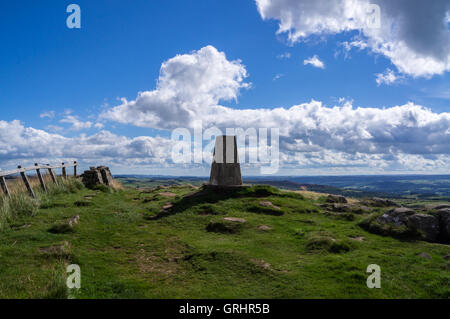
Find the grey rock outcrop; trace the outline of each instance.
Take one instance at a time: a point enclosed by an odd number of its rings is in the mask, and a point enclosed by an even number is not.
[[[402,207],[398,208],[392,209],[378,218],[377,221],[383,224],[392,224],[396,226],[407,226],[408,221],[408,217],[414,214],[414,210],[408,208]]]
[[[339,195],[328,195],[326,202],[329,203],[337,203],[344,204],[348,203],[347,199],[343,196]]]
[[[90,170],[85,171],[82,175],[82,181],[84,185],[88,188],[92,188],[96,186],[97,185],[104,185],[108,186],[112,185],[113,181],[114,180],[109,168],[105,166],[101,166],[97,167],[90,167]]]
[[[450,243],[450,209],[443,209],[439,211],[438,212],[438,216],[440,225],[441,233],[441,237],[443,241]]]
[[[439,220],[437,217],[431,215],[419,214],[415,214],[408,217],[409,226],[418,231],[423,237],[426,241],[435,242],[438,237],[440,233],[440,229]]]
[[[393,201],[392,200],[375,197],[372,198],[364,201],[364,203],[368,204],[368,206],[383,207],[398,207],[399,205]]]

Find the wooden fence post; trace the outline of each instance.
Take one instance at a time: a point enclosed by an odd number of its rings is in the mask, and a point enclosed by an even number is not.
[[[31,197],[35,198],[35,195],[33,190],[25,173],[26,172],[20,172],[21,175],[24,183]],[[19,169],[21,169],[23,167],[19,165],[18,168]]]
[[[67,177],[65,163],[62,163],[62,174],[63,178],[65,178],[66,180]]]
[[[74,160],[74,177],[77,177],[77,165],[78,165],[76,160],[75,162]]]
[[[43,178],[39,168],[36,169],[36,170],[38,178],[40,182],[42,188],[44,192],[47,192],[46,186]],[[38,165],[39,164],[35,163],[35,166],[38,167]]]
[[[54,184],[57,184],[57,180],[54,172],[52,168],[48,168],[49,173]],[[50,164],[47,164],[47,166],[50,166]]]
[[[1,177],[0,178],[0,184],[4,194],[9,197],[10,197],[10,195],[8,187],[6,183],[5,177],[3,176]]]

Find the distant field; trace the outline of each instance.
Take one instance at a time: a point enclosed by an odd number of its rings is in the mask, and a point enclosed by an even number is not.
[[[304,177],[281,177],[277,176],[269,177],[244,177],[244,183],[249,184],[265,184],[284,189],[295,190],[306,189],[320,193],[337,194],[354,197],[371,197],[375,196],[430,201],[450,201],[450,175],[400,175],[398,176],[326,176]],[[194,177],[130,176],[119,176],[119,179],[126,185],[132,187],[149,187],[159,185],[181,185],[185,184],[200,185],[208,180],[208,178]]]

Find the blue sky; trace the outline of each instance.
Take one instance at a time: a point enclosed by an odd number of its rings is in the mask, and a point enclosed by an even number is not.
[[[307,35],[293,40],[287,32],[276,32],[283,21],[283,12],[321,18],[329,13],[320,12],[320,8],[298,7],[294,1],[244,1],[240,0],[214,1],[190,1],[172,0],[158,1],[78,0],[74,1],[10,1],[1,3],[0,36],[2,47],[0,54],[0,117],[4,130],[10,131],[15,120],[20,121],[21,145],[25,148],[30,142],[28,129],[39,130],[39,134],[49,134],[47,141],[68,139],[85,144],[80,138],[94,137],[101,132],[107,132],[124,141],[142,137],[170,137],[171,129],[151,124],[135,125],[129,120],[115,120],[103,114],[123,103],[119,99],[136,100],[138,93],[155,90],[162,63],[182,54],[188,55],[209,46],[226,55],[226,62],[237,61],[248,75],[240,83],[251,83],[250,87],[240,87],[233,98],[218,99],[220,105],[238,110],[288,109],[295,105],[319,101],[325,109],[343,105],[345,100],[353,107],[383,109],[406,105],[411,102],[412,107],[424,106],[427,110],[427,120],[438,115],[437,123],[447,123],[450,97],[449,52],[436,52],[434,46],[448,46],[448,33],[426,48],[425,40],[411,40],[402,31],[397,36],[385,37],[385,42],[408,43],[408,51],[444,65],[425,77],[414,61],[405,66],[395,56],[396,52],[382,52],[369,42],[378,36],[357,27],[346,27],[336,30],[325,24],[306,31]],[[373,158],[377,153],[376,164],[366,166],[357,172],[415,172],[417,156],[422,157],[421,171],[448,172],[448,152],[434,150],[443,147],[438,140],[433,151],[419,152],[402,147],[394,148],[405,141],[395,140],[390,150],[366,152]],[[309,163],[287,160],[285,175],[332,169],[331,173],[349,173],[341,167],[361,167],[361,157],[348,159],[333,166],[323,152],[345,153],[345,149],[336,149],[323,142],[314,142],[315,137],[296,137],[321,147],[322,159]],[[44,154],[15,149],[7,144],[8,136],[0,134],[0,144],[6,150],[0,158],[3,168],[33,157],[49,160],[79,157],[74,154],[52,149]],[[126,159],[145,173],[180,171],[179,167],[157,160],[149,164],[144,157],[125,155]],[[109,155],[105,146],[100,153],[90,154],[88,150],[81,152],[81,161],[89,164],[104,161],[123,173],[127,170],[115,161],[121,154]],[[66,6],[75,2],[81,7],[82,29],[67,29],[66,24]],[[413,18],[418,13],[407,7],[399,13],[379,0],[386,21],[398,14]],[[393,83],[376,83],[376,75],[392,71],[396,79]],[[355,47],[346,51],[343,43],[349,43],[361,38],[369,46],[363,49]],[[324,69],[304,64],[305,60],[315,56],[324,63]],[[287,27],[293,33],[305,27],[295,20]],[[416,159],[408,165],[399,158],[410,154]],[[191,170],[202,174],[208,171],[206,166]],[[295,148],[296,142],[289,140],[290,132],[284,141]],[[439,138],[446,143],[448,137],[444,129]],[[364,147],[349,154],[363,153]],[[423,134],[439,134],[426,129]],[[155,147],[153,139],[146,147]],[[430,25],[429,32],[436,31]]]

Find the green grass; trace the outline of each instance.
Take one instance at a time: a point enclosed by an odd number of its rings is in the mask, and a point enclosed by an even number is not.
[[[167,189],[152,191],[127,188],[120,191],[77,189],[72,192],[56,192],[42,201],[37,211],[22,214],[19,220],[7,224],[0,233],[0,298],[152,298],[448,298],[450,294],[450,281],[449,262],[443,258],[450,250],[449,246],[416,241],[401,240],[369,233],[358,224],[369,215],[355,215],[353,221],[326,215],[316,202],[304,198],[298,194],[279,191],[275,188],[264,186],[219,193],[209,190],[200,191],[188,186],[174,186]],[[73,262],[81,266],[81,290],[70,293],[64,286],[66,276],[65,267]],[[225,217],[238,217],[247,220],[236,232],[206,231],[210,222],[219,222]],[[366,285],[368,264],[381,265],[382,289],[368,289]],[[80,215],[80,223],[70,232],[48,231],[76,215]],[[262,201],[269,201],[281,208],[282,214],[274,214],[258,204]],[[433,257],[429,260],[417,256],[423,251]],[[174,192],[178,197],[165,197],[162,192]],[[168,202],[173,204],[172,209],[161,211]],[[269,230],[258,229],[262,225],[270,226]],[[364,241],[355,241],[355,237],[364,237]],[[197,192],[197,196],[185,196]]]

